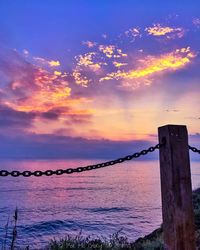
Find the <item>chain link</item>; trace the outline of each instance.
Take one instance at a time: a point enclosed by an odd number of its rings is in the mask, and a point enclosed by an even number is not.
[[[114,160],[93,165],[89,165],[84,167],[73,168],[63,169],[53,170],[39,171],[39,170],[32,172],[27,170],[22,172],[18,171],[12,171],[10,172],[6,170],[0,170],[0,176],[3,177],[10,176],[8,175],[15,177],[22,176],[27,177],[34,176],[39,177],[43,175],[47,176],[58,175],[66,174],[79,173],[84,171],[88,171],[113,165],[127,161],[131,160],[134,158],[138,158],[141,156],[147,155],[149,153],[153,152],[157,149],[158,149],[166,143],[161,143],[163,144],[158,144],[153,147],[149,147],[148,149],[143,150],[139,152],[133,153],[135,154],[125,156],[125,157]]]
[[[200,154],[200,150],[195,147],[193,147],[189,145],[189,149],[194,152]]]

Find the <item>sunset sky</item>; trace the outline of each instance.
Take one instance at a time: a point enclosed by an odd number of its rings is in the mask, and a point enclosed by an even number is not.
[[[157,142],[157,127],[167,124],[182,124],[187,125],[189,131],[191,144],[200,145],[200,43],[200,1],[162,1],[96,0],[50,0],[46,1],[0,0],[0,157],[23,157],[44,158],[53,157],[57,158],[70,157],[112,157],[130,153],[148,146]]]

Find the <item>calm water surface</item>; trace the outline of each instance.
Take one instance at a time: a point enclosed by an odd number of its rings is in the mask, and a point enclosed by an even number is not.
[[[81,230],[83,235],[101,235],[106,237],[122,229],[122,235],[127,236],[130,240],[134,240],[149,233],[161,224],[161,208],[159,168],[158,161],[134,161],[110,167],[77,174],[60,176],[43,177],[15,178],[10,177],[0,178],[0,234],[1,244],[5,237],[5,227],[8,217],[11,223],[16,205],[19,210],[17,245],[24,246],[30,245],[30,249],[42,249],[50,239],[62,237],[67,233],[77,235]],[[34,170],[41,170],[65,168],[81,166],[99,162],[92,160],[56,160],[50,161],[38,160],[36,161],[1,161],[1,169]],[[192,162],[192,173],[193,189],[200,187],[200,163]]]

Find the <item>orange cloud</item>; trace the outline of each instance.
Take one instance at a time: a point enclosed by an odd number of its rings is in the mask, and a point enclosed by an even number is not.
[[[111,58],[115,58],[126,57],[127,55],[127,54],[122,52],[122,50],[113,45],[99,45],[99,51],[104,53],[107,56],[105,57]]]
[[[34,67],[34,70],[28,71],[27,69],[27,75],[34,77],[31,81],[35,87],[26,92],[26,97],[21,99],[14,98],[10,99],[4,101],[3,104],[17,112],[22,112],[26,114],[33,114],[34,116],[30,124],[34,126],[25,127],[27,131],[37,134],[44,133],[42,134],[48,133],[46,134],[53,133],[57,129],[68,127],[74,131],[75,128],[79,126],[80,123],[85,126],[91,122],[93,111],[92,109],[87,107],[89,101],[90,103],[92,99],[85,97],[71,97],[71,87],[69,87],[68,82],[66,78],[67,74],[66,73],[62,74],[61,72],[55,74],[55,72],[50,72],[42,68]],[[24,85],[25,81],[15,80],[13,83],[12,88],[14,91],[19,89],[20,91],[27,86]],[[46,126],[46,120],[44,119],[48,119],[48,126]]]
[[[77,68],[73,71],[72,76],[73,76],[76,83],[76,84],[80,85],[84,87],[87,87],[90,81],[86,76],[83,76],[80,69]]]
[[[153,27],[149,27],[145,29],[149,35],[158,36],[170,35],[175,34],[180,38],[184,35],[184,30],[181,28],[174,28],[166,26],[163,27],[159,24],[154,24]],[[168,38],[174,38],[169,36],[168,36]]]
[[[58,71],[54,71],[54,75],[60,76],[61,74],[62,76],[62,72]]]
[[[99,61],[99,58],[97,53],[95,52],[90,52],[85,54],[76,56],[75,58],[77,62],[76,65],[75,69],[73,70],[72,75],[74,77],[75,83],[84,87],[87,87],[88,85],[91,81],[92,80],[88,78],[88,74],[92,74],[90,73],[96,74],[94,73],[98,74],[101,71],[102,65],[107,65],[107,63],[105,62]]]
[[[90,52],[83,55],[80,55],[76,57],[75,57],[77,61],[77,65],[79,66],[83,66],[88,67],[93,71],[98,71],[101,67],[102,63],[98,62],[94,62],[94,60],[93,59],[96,54],[95,52]]]
[[[135,69],[127,71],[118,70],[117,72],[113,72],[108,74],[104,77],[101,78],[100,81],[111,80],[113,79],[120,80],[120,79],[125,80],[129,79],[130,80],[136,80],[129,83],[128,84],[135,88],[136,87],[140,86],[144,81],[146,85],[147,85],[151,84],[152,80],[151,79],[152,76],[159,73],[165,73],[169,71],[174,71],[178,69],[183,68],[186,64],[190,63],[192,58],[196,55],[192,52],[191,52],[189,47],[185,48],[178,49],[173,52],[158,56],[159,57],[151,56],[147,56],[144,58],[139,60],[138,63],[138,67]]]
[[[108,58],[111,58],[112,57],[114,53],[115,47],[114,45],[104,46],[105,45],[100,45],[99,48],[99,50],[105,54]]]
[[[29,96],[23,100],[16,104],[12,103],[8,105],[16,110],[28,112],[31,111],[39,111],[43,112],[48,110],[53,107],[63,105],[69,98],[71,94],[71,89],[68,85],[68,82],[64,79],[59,76],[61,75],[56,75],[48,72],[42,68],[38,68],[38,69],[35,73],[33,81],[35,81],[34,82],[36,86],[34,91],[33,89]],[[16,82],[15,83],[12,87],[12,88],[16,88],[20,86],[21,88],[23,84],[24,83],[20,83]]]
[[[57,60],[58,61],[53,60],[49,61],[41,57],[33,57],[33,60],[39,64],[40,65],[46,66],[44,65],[51,67],[56,67],[60,66],[60,62]]]
[[[55,67],[60,66],[60,62],[59,61],[55,61],[51,60],[52,61],[48,61],[48,63],[51,67]]]
[[[115,61],[114,60],[113,65],[118,68],[124,66],[125,66],[129,63],[122,63]]]
[[[67,78],[67,73],[55,70],[56,71],[51,71],[50,67],[45,67],[48,65],[52,67],[56,67],[60,65],[59,61],[53,60],[49,61],[43,58],[39,57],[31,57],[29,53],[25,49],[22,54],[25,54],[26,60],[19,56],[18,52],[14,52],[12,55],[14,59],[14,64],[13,62],[12,68],[17,68],[13,75],[13,71],[7,72],[10,78],[10,88],[14,94],[10,95],[11,97],[5,104],[14,109],[18,111],[22,111],[26,112],[33,111],[44,112],[53,107],[57,105],[62,105],[71,95],[71,88],[68,83]],[[27,60],[36,62],[36,64],[27,63]]]
[[[118,68],[126,65],[126,63],[114,61],[113,63],[113,58],[117,58],[119,59],[123,57],[123,58],[129,56],[125,53],[121,51],[123,50],[119,48],[114,45],[99,45],[98,47],[98,51],[94,51],[79,55],[75,57],[76,63],[76,65],[72,73],[75,83],[84,87],[87,87],[90,82],[95,81],[99,81],[99,77],[102,75],[105,75],[106,68],[110,67],[109,66],[109,65],[113,65]],[[102,66],[106,66],[107,67],[102,67]]]

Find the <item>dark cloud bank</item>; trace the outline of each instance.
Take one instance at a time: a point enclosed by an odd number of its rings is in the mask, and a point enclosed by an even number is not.
[[[13,137],[8,135],[0,134],[0,158],[15,158],[36,159],[40,159],[44,158],[48,159],[87,158],[111,159],[120,157],[135,153],[135,152],[144,148],[147,148],[155,142],[143,141],[123,141],[99,140],[91,140],[79,137],[74,138],[69,136],[51,135],[44,135],[26,134]],[[157,157],[157,153],[150,156],[143,157],[143,160]]]
[[[26,134],[13,137],[8,135],[0,134],[0,158],[5,159],[76,159],[110,159],[110,160],[132,154],[141,150],[149,147],[156,144],[156,140],[154,141],[136,140],[138,141],[123,141],[99,140],[91,140],[79,137],[74,138],[69,136],[51,135],[44,135]],[[158,151],[155,152],[138,159],[143,160],[158,159]],[[199,139],[199,134],[190,136],[190,144],[199,147],[199,140],[197,144],[195,139]],[[199,160],[199,155],[195,154],[191,152],[191,160]]]

